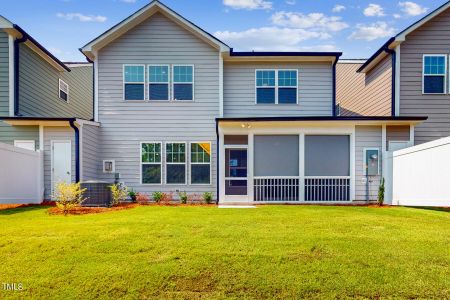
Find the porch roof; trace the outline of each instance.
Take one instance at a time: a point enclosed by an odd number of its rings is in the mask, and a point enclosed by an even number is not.
[[[393,125],[419,124],[428,119],[426,116],[278,116],[274,117],[230,117],[216,118],[217,123],[250,122],[288,122],[321,123],[330,123],[330,125],[334,123],[344,123],[356,125],[356,124],[367,125],[376,125],[380,124]]]
[[[80,118],[72,117],[28,117],[17,116],[13,117],[0,117],[0,121],[2,121],[9,125],[18,126],[36,126],[40,125],[51,126],[70,126],[70,122],[74,122],[78,124],[88,124],[96,126],[100,126],[100,123]]]

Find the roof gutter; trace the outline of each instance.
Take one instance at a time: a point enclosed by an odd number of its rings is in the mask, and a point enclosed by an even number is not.
[[[391,37],[388,41],[381,46],[368,60],[359,68],[356,72],[360,73],[364,71],[381,53],[385,52],[385,49],[389,49],[389,46],[395,41],[395,37]]]
[[[75,136],[75,181],[76,183],[80,182],[80,156],[79,133],[79,129],[75,124],[75,120],[71,120],[69,121],[70,127],[72,127],[73,128]]]
[[[21,38],[17,39],[14,40],[14,116],[18,116],[19,114],[19,82],[20,82],[19,78],[19,74],[20,66],[19,67],[20,59],[20,44],[25,42],[29,39],[27,35],[23,35]]]

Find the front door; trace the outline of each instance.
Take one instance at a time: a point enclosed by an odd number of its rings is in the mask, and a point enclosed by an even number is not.
[[[71,141],[51,141],[52,151],[52,190],[56,183],[61,182],[71,183]]]
[[[243,201],[247,200],[247,148],[225,148],[225,192],[226,200],[233,201]]]

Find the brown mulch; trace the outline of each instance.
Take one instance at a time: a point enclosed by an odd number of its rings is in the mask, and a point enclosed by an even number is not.
[[[124,203],[116,206],[110,207],[77,207],[71,210],[68,214],[73,215],[79,215],[92,214],[108,212],[116,211],[134,208],[140,205],[133,203]],[[56,207],[51,207],[53,208],[49,208],[48,213],[52,215],[63,215],[63,212]]]

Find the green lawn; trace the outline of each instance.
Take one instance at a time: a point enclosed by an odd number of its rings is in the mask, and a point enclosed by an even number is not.
[[[48,215],[45,207],[32,207],[0,211],[0,283],[23,283],[24,291],[0,291],[0,298],[59,298],[63,299],[116,298],[273,298],[450,298],[450,212],[408,208],[332,207],[318,206],[263,206],[256,209],[219,209],[215,207],[148,207],[91,215],[65,217]]]

